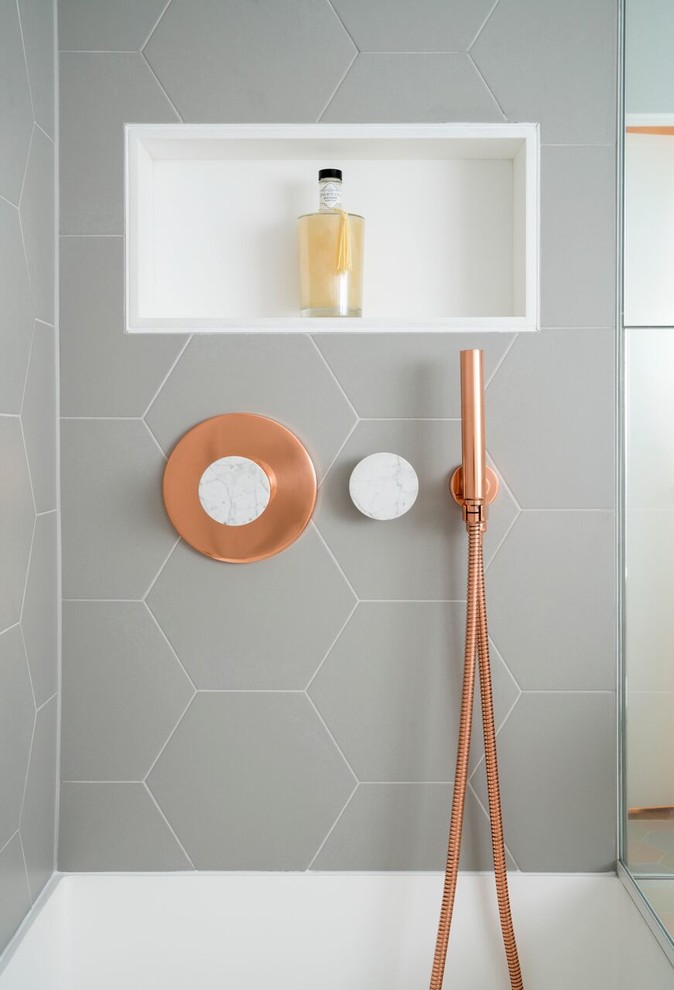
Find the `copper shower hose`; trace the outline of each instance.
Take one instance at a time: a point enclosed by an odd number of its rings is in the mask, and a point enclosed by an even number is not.
[[[495,726],[493,707],[483,554],[483,529],[480,523],[468,523],[468,577],[465,652],[460,724],[454,790],[443,896],[430,986],[430,990],[441,990],[443,981],[458,875],[466,792],[469,768],[471,732],[475,685],[476,658],[479,662],[485,755],[495,879],[502,934],[512,990],[524,990],[509,901],[506,857],[500,795]]]

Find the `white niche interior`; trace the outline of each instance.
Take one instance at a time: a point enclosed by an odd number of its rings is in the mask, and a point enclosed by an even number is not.
[[[220,332],[528,330],[538,329],[539,185],[539,138],[536,124],[346,125],[128,125],[126,131],[126,326],[128,332]],[[341,167],[344,173],[344,207],[366,218],[363,318],[354,319],[300,319],[296,232],[296,216],[317,210],[317,170],[322,167]]]

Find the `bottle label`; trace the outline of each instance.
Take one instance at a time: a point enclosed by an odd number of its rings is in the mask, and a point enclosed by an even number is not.
[[[323,182],[320,186],[319,192],[320,208],[333,209],[340,207],[342,195],[341,183],[337,182]]]

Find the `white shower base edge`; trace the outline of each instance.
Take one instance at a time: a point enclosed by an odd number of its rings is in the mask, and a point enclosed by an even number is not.
[[[422,990],[428,985],[442,882],[439,874],[92,874],[60,876],[4,957],[0,990],[223,990]],[[542,875],[515,874],[510,878],[513,907],[526,990],[636,990],[673,990],[674,970],[617,878],[612,876]],[[467,874],[460,877],[445,985],[468,990],[497,990],[509,987],[500,938],[492,877],[484,874]]]

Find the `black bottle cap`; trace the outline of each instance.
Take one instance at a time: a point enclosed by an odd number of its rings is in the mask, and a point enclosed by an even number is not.
[[[334,168],[324,168],[319,170],[318,175],[319,181],[323,179],[330,178],[334,178],[342,181],[342,170]]]

